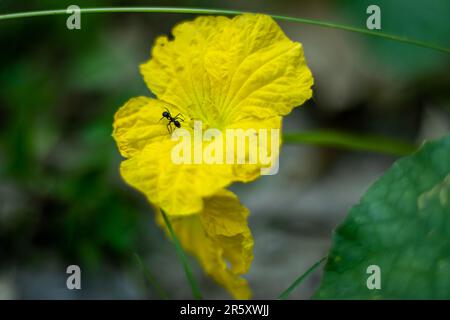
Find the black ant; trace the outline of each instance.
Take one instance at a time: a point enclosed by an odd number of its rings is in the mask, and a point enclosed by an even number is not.
[[[162,112],[162,118],[158,121],[160,121],[164,118],[165,118],[169,121],[167,125],[167,128],[170,134],[173,130],[171,125],[172,123],[176,126],[174,127],[180,128],[181,126],[180,121],[183,122],[184,120],[183,114],[179,113],[174,117],[172,117],[170,111],[166,108],[164,109],[167,111]]]

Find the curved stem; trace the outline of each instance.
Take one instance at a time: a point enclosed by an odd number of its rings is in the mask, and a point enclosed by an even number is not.
[[[325,261],[328,257],[323,257],[313,265],[304,273],[293,282],[278,298],[279,299],[283,300],[288,298],[288,297],[303,281],[305,279],[314,271],[319,267],[321,263]]]
[[[181,262],[187,278],[191,287],[193,295],[196,300],[201,300],[202,296],[198,285],[193,275],[186,256],[184,251],[173,229],[169,219],[164,211],[161,208],[161,213],[170,235],[172,239],[178,256]]]
[[[369,35],[395,41],[414,45],[447,53],[450,53],[450,48],[446,48],[441,46],[414,39],[393,34],[389,34],[341,24],[319,20],[293,17],[281,15],[268,14],[275,19],[283,21],[301,23],[329,28],[337,29]],[[81,8],[80,13],[176,13],[199,14],[209,14],[236,15],[244,13],[244,11],[236,10],[213,9],[199,8],[173,7],[99,7],[97,8]],[[33,11],[4,14],[0,15],[0,20],[6,20],[33,17],[42,16],[67,14],[66,9],[51,10]]]
[[[168,295],[156,279],[156,278],[151,272],[148,268],[143,262],[140,257],[137,253],[133,254],[145,278],[148,282],[151,286],[152,285],[156,292],[159,296],[162,299],[167,300],[169,299]]]
[[[417,146],[413,144],[385,137],[373,135],[360,135],[330,130],[313,130],[315,131],[310,131],[295,133],[287,133],[283,134],[283,138],[284,142],[289,143],[306,144],[340,148],[352,150],[367,151],[399,156],[404,156],[412,153],[417,150]]]

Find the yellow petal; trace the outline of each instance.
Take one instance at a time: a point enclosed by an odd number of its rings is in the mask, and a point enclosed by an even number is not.
[[[203,198],[211,195],[235,181],[242,181],[247,182],[255,179],[260,175],[261,163],[251,164],[177,164],[173,162],[172,151],[177,142],[171,140],[166,127],[167,119],[160,120],[162,111],[168,106],[171,112],[178,112],[175,107],[159,100],[142,97],[138,97],[130,100],[116,113],[114,125],[114,135],[122,155],[130,158],[121,164],[121,174],[126,182],[146,195],[150,202],[161,207],[170,214],[179,215],[192,214],[200,211],[203,206]],[[281,118],[276,115],[261,112],[263,119],[255,119],[251,117],[242,117],[238,127],[245,130],[249,128],[264,128],[268,127],[279,128],[281,124]],[[188,120],[182,123],[182,127],[191,131]],[[201,154],[208,144],[204,142]],[[233,154],[237,155],[235,143]],[[249,153],[248,142],[246,152]],[[226,147],[224,142],[224,155]]]
[[[210,41],[205,59],[206,68],[219,85],[224,86],[221,105],[230,115],[239,116],[247,106],[256,106],[270,109],[281,115],[289,113],[293,107],[303,104],[312,94],[311,87],[313,83],[312,75],[304,59],[302,45],[288,39],[274,20],[266,15],[245,14],[235,17],[223,32],[215,35]]]
[[[238,274],[244,274],[249,270],[253,257],[252,251],[253,247],[253,242],[250,230],[247,225],[248,209],[241,205],[237,196],[228,190],[222,189],[213,196],[205,199],[205,207],[200,216],[203,225],[207,233],[210,237],[215,238],[220,242],[224,250],[224,257],[230,262],[232,271]]]
[[[256,139],[258,140],[257,155],[257,164],[252,164],[248,163],[244,164],[235,164],[233,167],[233,171],[234,177],[237,181],[248,182],[252,181],[261,175],[261,168],[269,168],[274,165],[273,161],[278,159],[281,142],[281,125],[282,121],[281,116],[275,114],[272,110],[258,107],[247,107],[248,112],[244,112],[238,115],[234,123],[230,124],[226,129],[231,129],[256,130]],[[250,143],[247,139],[246,148],[247,158],[250,151],[249,147]],[[261,154],[264,154],[264,158],[268,160],[262,160]],[[275,136],[272,136],[272,131],[277,132]],[[262,141],[266,141],[265,145]]]
[[[120,153],[125,157],[131,157],[144,148],[147,144],[158,141],[170,138],[167,127],[168,120],[164,119],[160,120],[166,108],[170,108],[170,110],[175,116],[178,111],[176,107],[164,102],[158,100],[145,97],[137,97],[131,99],[127,102],[116,112],[113,127],[113,136],[117,143]]]
[[[167,36],[161,36],[156,40],[152,50],[152,59],[141,65],[141,72],[149,88],[158,98],[169,102],[180,108],[181,112],[193,118],[202,120],[211,115],[213,106],[207,102],[211,100],[207,74],[203,66],[203,57],[207,47],[208,39],[211,34],[220,32],[230,19],[223,17],[200,17],[192,21],[182,22],[174,28],[172,33],[176,41],[170,41]]]
[[[178,106],[184,112],[188,112],[193,117],[208,122],[209,126],[221,129],[232,123],[236,123],[238,118],[244,113],[252,113],[254,108],[269,109],[280,115],[288,114],[293,107],[300,105],[311,97],[313,80],[311,73],[305,61],[301,44],[289,40],[273,19],[265,15],[245,14],[236,17],[231,20],[223,17],[203,17],[181,24],[174,29],[174,40],[170,41],[165,37],[157,40],[152,59],[141,67],[141,71],[149,87],[159,98]]]
[[[248,271],[253,257],[253,239],[247,224],[248,210],[240,204],[238,198],[232,193],[226,190],[221,190],[217,194],[206,199],[203,211],[197,214],[183,217],[168,216],[176,235],[184,249],[195,256],[199,261],[203,268],[214,280],[227,289],[235,299],[249,299],[252,295],[246,280],[239,276]],[[159,211],[156,220],[167,231]]]
[[[145,194],[149,201],[155,205],[162,208],[171,215],[181,215],[192,214],[201,211],[203,207],[203,198],[211,195],[215,193],[220,189],[228,185],[232,181],[231,166],[227,165],[209,165],[187,164],[177,164],[173,162],[171,157],[172,149],[177,142],[169,140],[163,140],[148,144],[140,152],[129,159],[123,161],[120,168],[122,176],[127,183]]]

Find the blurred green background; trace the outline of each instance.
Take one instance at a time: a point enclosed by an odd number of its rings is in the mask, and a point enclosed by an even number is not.
[[[138,254],[170,298],[191,298],[189,288],[170,242],[154,224],[152,211],[142,195],[125,185],[118,173],[120,158],[111,135],[113,114],[130,97],[150,94],[139,73],[138,66],[149,58],[151,45],[158,34],[167,34],[178,21],[195,18],[192,14],[82,14],[82,30],[66,29],[66,16],[52,16],[0,21],[0,298],[160,298],[157,291],[145,278],[133,253]],[[290,38],[303,43],[307,60],[315,78],[314,99],[291,114],[285,121],[285,132],[296,132],[310,129],[327,128],[366,134],[379,134],[418,143],[450,131],[450,62],[448,54],[367,36],[300,24],[280,23]],[[256,298],[274,298],[311,264],[326,254],[333,229],[372,181],[394,161],[395,157],[332,149],[287,145],[283,149],[280,172],[276,177],[264,177],[254,184],[234,186],[235,190],[252,212],[250,226],[255,236],[255,261],[248,276]],[[83,7],[106,6],[186,6],[237,9],[334,21],[364,28],[368,4],[379,4],[382,12],[382,31],[407,36],[450,47],[450,2],[446,0],[415,1],[293,1],[81,1],[4,1],[0,2],[0,14],[21,11],[65,8],[72,3]],[[68,291],[65,286],[65,268],[72,263],[83,269],[82,291]],[[200,281],[205,298],[228,298],[226,294],[208,279],[193,261],[196,276]],[[317,285],[320,275],[316,273],[292,298],[307,298]]]

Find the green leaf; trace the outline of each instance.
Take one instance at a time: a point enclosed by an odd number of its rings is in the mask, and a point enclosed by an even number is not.
[[[366,192],[359,204],[353,207],[343,224],[336,230],[333,247],[329,255],[321,285],[314,297],[321,299],[450,299],[450,134],[440,140],[424,144],[420,150],[414,154],[398,161]],[[367,274],[367,268],[372,265],[377,265],[380,269],[381,289],[368,289],[367,282],[371,274]]]

